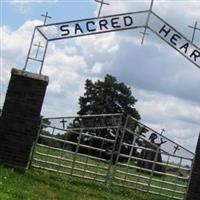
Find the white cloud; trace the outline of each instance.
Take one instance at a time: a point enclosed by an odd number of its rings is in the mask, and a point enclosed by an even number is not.
[[[196,126],[200,121],[200,106],[197,104],[169,95],[159,93],[155,92],[150,92],[141,90],[139,90],[138,94],[140,99],[140,97],[144,100],[139,101],[138,105],[140,108],[141,112],[145,113],[145,116],[152,121],[163,118],[167,119],[165,121],[167,122],[168,118],[170,120],[180,120],[184,121],[188,123],[192,123]],[[153,114],[155,110],[160,115],[153,115]]]
[[[146,91],[138,89],[134,89],[136,95],[139,100],[135,107],[140,111],[143,121],[153,128],[159,132],[164,128],[166,131],[164,135],[179,143],[193,151],[195,150],[196,143],[198,134],[200,130],[199,124],[200,120],[200,106],[191,102],[168,95],[155,92]],[[189,139],[191,141],[185,141]]]
[[[98,36],[94,36],[95,45],[91,42],[80,41],[79,46],[85,50],[86,54],[90,56],[90,60],[97,60],[102,63],[107,63],[102,69],[102,74],[109,73],[115,74],[119,80],[124,81],[130,85],[137,86],[136,92],[136,96],[139,100],[137,107],[141,114],[143,120],[158,131],[165,127],[167,131],[165,135],[194,151],[196,144],[197,135],[199,131],[200,119],[200,108],[198,104],[200,97],[198,91],[198,87],[200,83],[199,72],[194,66],[170,47],[151,34],[145,39],[145,45],[140,46],[141,37],[137,30],[124,33],[117,33],[113,35],[114,42],[117,47],[117,51],[111,56],[108,50],[101,45],[101,38]],[[180,32],[187,33],[190,38],[189,31],[186,25],[194,21],[194,17],[199,18],[199,5],[190,2],[178,3],[174,1],[155,1],[154,11],[167,21],[177,28]],[[137,3],[128,1],[106,1],[110,2],[111,6],[103,6],[102,15],[106,15],[148,9],[147,1],[137,1]],[[177,13],[173,15],[169,15],[169,13]],[[191,12],[184,12],[189,9]],[[97,6],[96,15],[99,7]],[[107,33],[104,37],[108,38]],[[186,140],[190,137],[190,141]],[[103,49],[104,54],[101,53]]]
[[[77,100],[83,88],[83,83],[87,76],[83,76],[88,72],[87,65],[83,57],[76,54],[77,49],[74,47],[63,47],[55,46],[53,42],[49,46],[43,73],[49,75],[50,79],[49,88],[47,94],[47,101],[48,107],[46,107],[45,114],[53,114],[47,112],[52,109],[49,107],[54,107],[58,106],[57,112],[60,113],[63,111],[62,105],[66,105],[66,112],[69,104],[70,110],[69,112],[75,108],[77,108]],[[15,67],[21,69],[23,68],[28,51],[29,46],[34,26],[40,24],[40,21],[28,21],[23,24],[20,28],[13,32],[7,27],[1,27],[2,36],[1,39],[2,48],[1,50],[2,55],[1,59],[2,65],[1,83],[3,95],[3,97],[1,93],[1,106],[3,103],[3,99],[5,95],[10,75],[11,68]],[[58,101],[58,105],[55,105],[54,100],[59,97]],[[35,71],[39,69],[33,69],[28,66],[28,70]],[[64,98],[65,102],[61,100]],[[59,99],[61,103],[59,103]]]
[[[197,0],[154,0],[153,9],[157,12],[163,13],[161,14],[169,16],[169,11],[176,11],[176,14],[182,14],[183,17],[192,15],[197,16],[197,17],[200,15],[198,11],[199,9],[199,1]],[[133,11],[145,10],[149,9],[151,2],[151,0],[136,0],[132,1],[128,0],[107,0],[107,3],[110,3],[110,6],[104,6],[102,10],[102,14],[108,14],[109,12],[112,14],[117,12],[120,13],[120,12]],[[99,8],[99,4],[95,4],[97,5],[97,11]],[[190,11],[186,13],[185,11]],[[197,14],[198,15],[193,15],[195,14]]]
[[[57,82],[55,81],[51,81],[51,82],[48,87],[48,90],[51,92],[56,93],[60,93],[61,91],[61,85]]]
[[[10,72],[11,68],[18,68],[22,69],[24,65],[30,41],[33,31],[34,26],[39,24],[41,22],[39,21],[36,20],[32,21],[28,21],[24,24],[17,30],[12,32],[9,28],[9,27],[4,26],[0,27],[1,37],[0,36],[1,50],[1,77],[0,84],[4,86],[2,91],[5,95],[5,90],[10,76]],[[1,99],[1,105],[2,103],[3,99],[2,101]]]
[[[27,52],[28,46],[30,42],[31,37],[33,32],[34,26],[35,26],[42,23],[38,20],[33,20],[35,21],[28,21],[23,24],[19,29],[13,32],[8,28],[10,27],[2,26],[0,30],[2,34],[1,40],[2,46],[2,54],[7,58],[9,58],[11,56],[15,56],[15,60],[16,58],[20,58],[21,59]]]
[[[183,34],[189,38],[191,38],[192,32],[192,30],[188,28],[188,25],[192,25],[197,21],[200,19],[200,1],[194,0],[183,1],[177,0],[154,0],[153,11],[170,24],[175,28],[176,28],[182,32]],[[144,10],[148,10],[150,6],[151,0],[139,0],[135,1],[125,0],[107,0],[108,3],[110,3],[110,6],[103,6],[101,14],[101,16],[104,16],[119,13],[124,13],[140,11]],[[200,34],[199,37],[196,33],[196,39],[197,45],[200,45]],[[99,7],[98,3],[96,8],[95,15],[96,17],[99,9]]]
[[[99,74],[101,72],[103,65],[102,63],[95,63],[95,64],[92,68],[91,73],[94,74]]]
[[[199,71],[179,55],[175,55],[174,51],[165,44],[160,43],[160,40],[151,34],[146,38],[145,45],[140,46],[141,36],[138,30],[125,32],[104,34],[100,36],[93,36],[70,40],[70,44],[66,47],[58,43],[49,45],[43,73],[50,76],[50,81],[43,109],[43,114],[50,116],[61,116],[74,114],[78,108],[78,97],[83,94],[85,78],[89,78],[93,80],[102,78],[107,72],[117,76],[118,80],[127,83],[132,87],[136,86],[134,95],[139,99],[137,106],[142,116],[142,119],[158,131],[165,127],[168,136],[183,144],[187,143],[187,147],[194,147],[199,127],[200,115],[200,109],[197,104],[200,98],[198,93],[200,80],[199,75]],[[34,25],[40,21],[29,21],[12,33],[8,27],[1,27],[3,34],[2,46],[4,69],[2,82],[6,88],[8,80],[11,66],[17,66],[21,69],[27,53],[27,52]],[[155,10],[168,20],[179,27],[184,25],[183,20],[192,21],[193,15],[183,13],[179,7],[165,6],[157,1],[155,5]],[[103,12],[110,13],[133,11],[142,8],[147,7],[146,2],[138,3],[117,1],[116,5],[113,1],[111,6],[103,8]],[[166,13],[171,13],[170,7],[177,14],[171,15]],[[196,12],[197,8],[193,5],[189,7]],[[184,141],[189,137],[191,141]]]
[[[119,46],[117,41],[116,34],[114,33],[108,33],[110,34],[106,34],[98,36],[95,35],[84,38],[80,38],[76,40],[76,44],[80,46],[83,50],[85,54],[90,53],[100,55],[105,54],[109,54],[109,55],[113,54],[117,51],[119,50]]]

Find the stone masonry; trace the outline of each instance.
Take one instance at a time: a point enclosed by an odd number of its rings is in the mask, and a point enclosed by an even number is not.
[[[196,152],[193,168],[191,178],[189,185],[189,187],[188,192],[186,196],[186,200],[200,200],[200,136],[199,134],[198,144],[197,142]]]
[[[46,76],[36,74],[19,70],[17,69],[12,69],[11,73],[11,77],[8,88],[3,108],[2,115],[0,118],[0,164],[17,168],[21,169],[25,169],[28,167],[30,155],[33,143],[36,139],[39,128],[41,118],[40,115],[45,94],[48,83],[48,77]]]

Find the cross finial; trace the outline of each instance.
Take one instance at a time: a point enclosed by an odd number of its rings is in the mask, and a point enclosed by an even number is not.
[[[41,41],[40,40],[38,44],[35,44],[33,45],[37,47],[35,58],[36,59],[37,59],[39,51],[40,48],[44,48],[45,47],[41,45]]]
[[[103,5],[111,5],[108,3],[104,2],[104,0],[95,0],[96,2],[101,4],[99,9],[98,16],[99,19],[101,12]]]
[[[174,150],[173,154],[175,155],[176,152],[180,150],[179,146],[177,145],[178,146],[174,146]]]
[[[195,21],[195,23],[194,27],[189,25],[188,26],[188,27],[193,29],[193,33],[191,42],[193,43],[195,36],[196,30],[199,30],[200,32],[200,28],[197,27],[197,21]]]
[[[63,125],[63,129],[65,129],[65,123],[67,122],[64,118],[59,122]]]
[[[49,16],[48,17],[48,13],[47,11],[45,15],[43,14],[40,16],[44,17],[44,25],[46,25],[47,18],[49,18],[49,19],[53,17]]]
[[[161,135],[167,130],[163,129],[165,128],[161,129]]]

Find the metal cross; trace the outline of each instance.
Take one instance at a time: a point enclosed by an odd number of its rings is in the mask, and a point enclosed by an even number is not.
[[[197,22],[196,20],[194,27],[189,25],[187,26],[190,28],[194,29],[193,32],[192,38],[191,42],[193,43],[196,31],[197,30],[199,30],[200,32],[200,28],[197,27]]]
[[[142,39],[141,44],[143,44],[145,36],[149,34],[145,33],[147,32],[148,22],[149,24],[150,17],[153,7],[154,0],[151,0],[151,2],[148,14],[145,26],[145,28],[144,32],[141,32],[143,35]]]
[[[165,129],[161,129],[161,136],[166,130]]]
[[[49,19],[53,17],[49,16],[48,17],[48,13],[47,11],[45,15],[43,14],[40,16],[44,17],[44,25],[46,25],[47,18],[49,18]]]
[[[103,5],[111,5],[108,3],[104,2],[104,0],[95,0],[96,2],[101,4],[99,9],[98,16],[99,19],[101,12]]]
[[[180,150],[179,146],[177,145],[178,146],[174,146],[174,150],[173,155],[174,153],[175,155],[176,151]]]
[[[36,56],[35,54],[35,58],[36,60],[39,52],[40,47],[41,48],[44,48],[44,46],[41,46],[41,42],[40,40],[38,44],[35,44],[33,45],[37,47]]]
[[[59,122],[62,123],[63,127],[64,130],[65,128],[65,123],[68,122],[64,120],[64,118]]]

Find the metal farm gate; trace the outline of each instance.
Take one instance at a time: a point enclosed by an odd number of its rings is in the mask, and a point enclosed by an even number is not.
[[[121,124],[122,118],[121,113],[116,115],[99,115],[75,117],[53,118],[44,119],[41,128],[38,140],[35,147],[32,165],[33,167],[83,178],[106,183],[110,175],[110,168],[112,167],[113,153]]]
[[[188,150],[145,125],[130,116],[126,116],[121,114],[106,114],[102,115],[78,116],[73,117],[51,118],[47,118],[43,119],[37,141],[34,147],[31,162],[32,167],[62,174],[64,174],[107,184],[134,189],[159,195],[171,199],[184,199],[188,187],[194,154]]]

